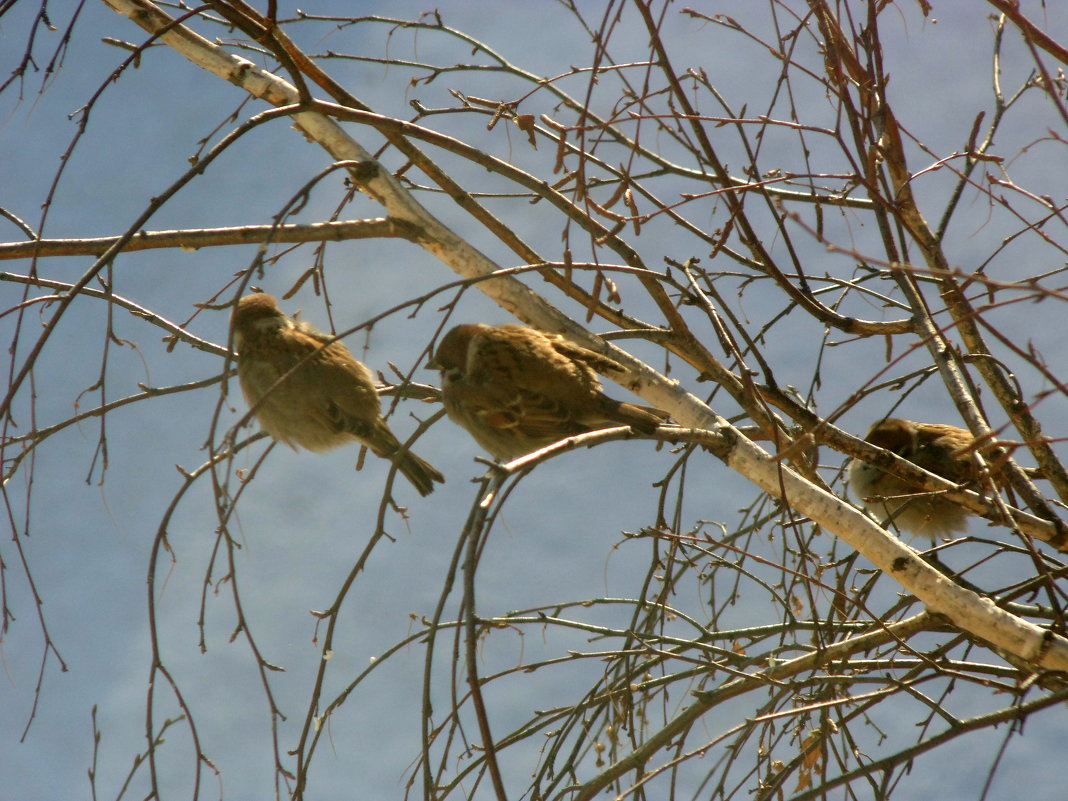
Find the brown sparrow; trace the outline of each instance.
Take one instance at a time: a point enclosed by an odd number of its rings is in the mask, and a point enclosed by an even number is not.
[[[559,337],[516,324],[499,325],[468,324],[456,326],[445,334],[428,366],[441,370],[444,406],[450,418],[468,430],[479,444],[501,461],[513,459],[572,435],[614,426],[629,425],[644,433],[651,433],[670,415],[660,410],[618,401],[606,396],[595,371],[622,376],[623,368],[610,359]]]
[[[1005,451],[993,443],[976,449],[974,435],[965,429],[943,424],[923,423],[887,417],[872,426],[866,437],[866,442],[890,451],[937,475],[958,484],[967,484],[979,478],[979,467],[972,452],[976,450],[995,462],[991,467],[995,474],[998,466],[996,457]],[[889,517],[900,529],[933,539],[966,530],[966,519],[971,512],[936,493],[924,491],[861,460],[852,459],[848,469],[850,486],[868,509],[877,515]]]
[[[424,497],[433,490],[433,482],[445,482],[440,472],[411,452],[404,450],[381,416],[379,400],[369,369],[354,358],[344,344],[282,313],[273,296],[259,292],[242,297],[231,316],[239,379],[245,398],[270,436],[295,448],[299,446],[318,453],[357,440],[379,456],[390,459]]]

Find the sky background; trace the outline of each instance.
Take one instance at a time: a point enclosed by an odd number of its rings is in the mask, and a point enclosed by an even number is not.
[[[8,513],[21,543],[1,542],[7,600],[17,618],[0,644],[0,794],[14,799],[88,798],[94,754],[92,710],[97,709],[96,797],[115,798],[144,742],[143,719],[150,660],[146,579],[153,540],[185,471],[203,464],[221,391],[214,386],[128,406],[106,417],[107,470],[97,449],[102,423],[94,418],[60,432],[35,451],[32,474],[24,468],[7,485]],[[88,101],[126,55],[102,38],[141,42],[142,31],[98,1],[89,0],[60,67],[40,94],[41,72],[0,98],[0,205],[53,238],[118,235],[188,167],[188,159],[242,101],[242,93],[161,46],[104,91],[57,186],[43,226],[41,210]],[[374,529],[386,468],[373,457],[354,473],[355,446],[320,455],[275,447],[249,484],[234,521],[243,609],[266,659],[286,670],[271,675],[271,688],[287,720],[280,728],[282,752],[295,745],[321,651],[313,611],[328,608]],[[479,611],[488,616],[561,599],[633,597],[648,568],[652,543],[622,536],[654,523],[659,481],[676,457],[645,442],[627,442],[565,455],[521,482],[493,531],[478,573]],[[204,778],[203,797],[264,798],[274,792],[267,702],[245,639],[229,640],[236,621],[228,584],[207,596],[203,653],[197,621],[217,526],[210,482],[198,481],[177,506],[154,589],[164,659],[193,705],[204,747],[222,773]],[[387,532],[345,601],[328,672],[327,699],[432,613],[483,468],[476,444],[446,420],[421,437],[415,450],[448,476],[448,484],[424,500],[399,481],[394,495],[409,508],[407,519],[386,511]],[[130,344],[105,346],[106,305],[86,299],[69,308],[15,405],[16,436],[99,404],[98,380],[106,352],[107,399],[217,376],[223,360],[180,343],[168,353],[159,329],[117,312],[113,330]],[[938,154],[959,150],[990,94],[988,5],[935,3],[933,23],[904,2],[882,17],[893,99],[911,133]],[[316,756],[309,798],[401,798],[417,751],[424,648],[414,644],[388,659],[341,708]],[[330,164],[326,154],[280,121],[261,128],[160,209],[146,227],[155,230],[268,223],[309,179]],[[115,291],[219,346],[227,341],[228,311],[196,308],[254,261],[254,246],[133,252],[117,259],[111,276]],[[428,253],[404,241],[366,240],[330,244],[325,258],[334,325],[342,331],[455,277]],[[472,34],[530,73],[549,76],[591,61],[590,37],[554,2],[436,4],[448,25]],[[665,23],[675,65],[703,67],[734,107],[765,108],[775,66],[758,45],[682,15],[674,4]],[[780,381],[808,391],[816,359],[824,359],[817,403],[826,414],[882,368],[885,342],[865,342],[825,352],[811,320],[788,318],[777,324],[767,344]],[[408,83],[419,71],[354,61],[331,61],[328,71],[374,110],[408,119],[413,98],[430,107],[455,105],[448,88],[483,97],[515,97],[530,89],[497,73],[442,75],[429,85]],[[300,24],[289,31],[306,50],[394,56],[443,65],[478,60],[449,37],[370,24],[334,30],[331,24]],[[1064,710],[1037,715],[1007,748],[990,797],[1010,797],[1025,781],[1030,801],[1063,799],[1060,763]],[[957,741],[917,761],[905,798],[977,799],[1004,729]],[[450,293],[412,315],[397,313],[345,340],[373,369],[416,366]],[[1062,193],[1068,167],[1061,148],[1027,139],[1059,124],[1036,92],[1019,115],[1030,127],[1006,126],[999,152],[1014,155],[1013,176]],[[711,457],[689,463],[684,522],[715,521],[732,528],[759,492]],[[513,678],[488,691],[497,731],[505,731],[596,674],[597,667],[573,666]],[[530,630],[495,636],[485,651],[485,671],[595,646],[584,636]],[[486,118],[431,117],[434,126],[474,140],[501,158],[544,174],[545,151],[531,152],[520,132],[505,124],[475,140]],[[1027,305],[998,318],[1005,331],[1044,350],[1053,374],[1067,374],[1057,310]],[[547,258],[561,258],[560,221],[547,206],[518,199],[493,207]],[[973,269],[1002,234],[984,205],[976,203],[947,241],[956,266]],[[1001,252],[990,269],[1004,282],[1060,268],[1064,260],[1025,237]],[[168,798],[189,797],[193,762],[181,724],[160,753],[161,784]],[[649,267],[708,253],[665,226],[634,242]],[[457,207],[420,195],[444,221],[504,267],[516,259]],[[0,19],[0,66],[6,77],[22,49],[33,4],[24,2]],[[919,419],[956,421],[944,390],[931,382],[907,400],[900,413]],[[280,259],[256,285],[280,295],[312,264],[310,247]],[[292,221],[328,220],[345,191],[337,174],[323,182]],[[647,38],[630,14],[612,37],[617,61],[644,58]],[[768,598],[756,587],[724,617],[736,627],[769,620]],[[838,424],[860,434],[894,402],[887,392],[851,409]],[[455,320],[506,322],[509,315],[477,292],[467,292]],[[308,283],[282,307],[328,329],[327,311]],[[738,313],[765,320],[782,307],[781,297],[755,287],[739,299]],[[37,272],[54,280],[74,282],[93,261],[85,256],[42,260]],[[526,787],[540,741],[535,738],[507,763],[516,796]],[[54,308],[33,304],[18,335],[17,364]],[[768,10],[747,0],[703,5],[757,26]],[[405,436],[437,407],[406,401],[390,423]],[[503,182],[453,160],[448,166],[473,191],[499,191]],[[359,11],[415,19],[427,5],[404,1],[359,4]],[[1032,64],[1016,42],[1006,48],[1005,83],[1016,87]],[[953,698],[965,718],[1005,702],[973,689]],[[811,243],[801,258],[815,275],[848,261]],[[1068,41],[1068,19],[1059,8],[1028,9],[1059,40]],[[67,670],[46,650],[22,559],[31,571],[49,632]],[[879,720],[895,749],[911,741],[913,715]],[[435,706],[446,709],[450,637],[442,636]],[[220,432],[238,421],[246,408],[233,385],[219,412]],[[951,183],[933,175],[919,186],[930,208],[938,209]],[[344,211],[345,219],[381,216],[380,207],[360,196]],[[300,8],[325,14],[354,13],[349,3],[312,0]],[[0,308],[11,309],[25,297],[21,285],[0,282]],[[1064,398],[1051,397],[1040,406],[1042,420],[1064,419]],[[250,470],[266,447],[261,442],[238,456],[236,467]],[[812,120],[830,124],[830,107],[812,93]],[[584,619],[619,624],[613,610],[595,606]],[[14,341],[16,314],[0,317],[0,336]],[[672,375],[704,392],[689,369],[674,363]],[[0,219],[0,242],[23,239],[14,225]],[[372,152],[381,140],[352,126],[349,131]],[[1030,398],[1047,388],[1034,375],[1021,375]],[[635,313],[655,317],[638,292],[630,293]],[[538,95],[524,113],[557,113]],[[663,367],[654,348],[634,344],[632,351]],[[156,720],[177,713],[164,690]],[[825,451],[828,480],[844,459]],[[895,318],[900,312],[870,306],[865,316]],[[143,769],[127,797],[144,796]],[[28,261],[10,261],[2,269],[24,274]],[[263,107],[249,103],[238,113],[241,120]],[[437,375],[417,368],[415,379],[434,382]],[[453,619],[459,598],[453,594],[444,617]],[[41,33],[45,53],[59,34]],[[828,220],[837,233],[857,223]],[[769,167],[779,143],[769,134]],[[716,228],[712,204],[702,222]],[[43,688],[33,709],[43,657]],[[784,164],[796,143],[782,142]]]

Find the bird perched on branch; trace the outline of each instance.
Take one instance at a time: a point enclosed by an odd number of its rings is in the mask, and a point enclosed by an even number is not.
[[[467,324],[456,326],[445,334],[428,366],[441,371],[444,406],[451,419],[467,429],[477,442],[499,460],[511,460],[566,437],[613,426],[628,425],[643,433],[651,433],[670,416],[658,409],[618,401],[606,396],[595,371],[620,377],[626,371],[613,360],[559,337],[516,324],[499,325]]]
[[[343,343],[283,314],[273,296],[259,292],[241,298],[231,317],[240,383],[246,399],[264,428],[274,439],[319,453],[357,440],[377,455],[390,460],[424,497],[432,491],[434,482],[445,482],[440,472],[401,445],[381,416],[379,399],[369,369],[355,359]]]
[[[970,431],[950,425],[915,422],[903,419],[887,418],[873,425],[866,437],[866,442],[890,451],[937,475],[957,484],[975,483],[980,477],[980,468],[975,456],[976,451],[988,459],[992,477],[997,478],[1005,451],[993,442],[977,447],[976,439]],[[923,490],[859,459],[852,459],[848,469],[850,486],[872,513],[890,517],[900,529],[919,535],[934,538],[965,530],[967,517],[973,513],[938,494]]]

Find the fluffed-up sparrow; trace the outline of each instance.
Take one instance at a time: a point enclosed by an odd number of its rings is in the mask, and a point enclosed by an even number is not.
[[[445,482],[441,473],[413,453],[405,450],[384,421],[370,370],[352,356],[346,346],[307,324],[293,320],[279,309],[276,299],[267,293],[254,293],[240,299],[231,317],[240,383],[246,399],[265,430],[278,441],[319,453],[357,440],[378,456],[391,460],[422,496],[431,493],[434,482]]]
[[[1002,450],[993,442],[977,449],[972,432],[950,425],[918,422],[887,417],[873,425],[866,436],[866,442],[892,452],[931,472],[957,484],[974,483],[979,477],[979,467],[975,458],[975,450],[986,457],[996,479]],[[875,515],[890,518],[899,529],[933,539],[965,530],[967,517],[973,513],[939,495],[916,487],[870,464],[853,458],[848,468],[849,482],[852,490]]]
[[[441,370],[444,406],[450,418],[467,430],[479,444],[499,460],[511,460],[569,436],[614,426],[628,425],[643,433],[651,433],[670,416],[658,409],[615,400],[605,395],[596,372],[621,376],[624,369],[614,361],[560,337],[517,324],[498,325],[468,324],[455,326],[443,336],[429,366]]]

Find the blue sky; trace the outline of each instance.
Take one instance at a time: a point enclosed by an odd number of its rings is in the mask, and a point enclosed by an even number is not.
[[[9,605],[17,617],[0,645],[0,774],[12,799],[89,798],[87,774],[93,759],[91,710],[98,708],[97,796],[114,798],[144,741],[143,719],[150,657],[145,597],[152,542],[183,476],[203,463],[221,391],[214,386],[127,406],[107,416],[108,467],[94,457],[102,423],[91,418],[48,439],[6,488],[21,547],[0,543]],[[324,632],[310,611],[328,608],[375,528],[386,465],[372,457],[355,473],[356,447],[318,455],[275,446],[244,492],[233,525],[242,608],[265,659],[286,669],[270,675],[271,690],[287,719],[280,727],[282,753],[296,745]],[[635,597],[655,544],[622,536],[654,524],[659,481],[675,462],[675,454],[630,441],[558,458],[521,482],[494,528],[478,573],[478,608],[487,617],[563,599]],[[104,92],[60,181],[41,232],[53,238],[118,235],[188,167],[188,159],[242,101],[241,92],[157,47]],[[194,708],[204,748],[223,773],[204,778],[203,797],[262,798],[273,792],[268,703],[245,638],[230,640],[236,618],[227,581],[204,598],[206,652],[199,648],[201,595],[218,528],[210,484],[200,480],[182,500],[167,530],[174,558],[164,555],[153,577],[163,658]],[[474,441],[443,419],[418,441],[417,452],[448,475],[448,483],[424,501],[400,481],[394,492],[409,514],[385,513],[386,531],[345,601],[327,674],[327,699],[432,613],[484,465]],[[89,298],[71,305],[14,405],[18,435],[99,403],[95,384],[106,354],[107,399],[217,376],[223,360],[182,344],[168,352],[160,330],[125,312],[115,315],[114,333],[131,344],[105,344],[106,306]],[[140,30],[98,2],[89,2],[58,72],[39,95],[40,73],[28,76],[20,102],[12,91],[0,98],[0,205],[38,228],[43,204],[84,105],[126,55],[103,37],[141,42]],[[892,97],[911,134],[937,154],[961,149],[977,112],[989,106],[989,7],[947,6],[925,23],[911,6],[883,18]],[[417,748],[424,648],[413,643],[370,674],[335,715],[316,757],[309,797],[401,798]],[[154,230],[267,223],[307,180],[330,164],[324,152],[278,120],[252,134],[162,208],[145,227]],[[125,253],[110,274],[115,291],[221,346],[226,344],[228,311],[196,308],[254,261],[253,246]],[[334,325],[342,331],[455,277],[428,252],[403,241],[367,240],[331,244],[325,258]],[[555,75],[591,59],[589,39],[556,4],[506,2],[489,14],[469,3],[436,3],[450,26],[469,32],[534,74]],[[813,321],[791,317],[771,328],[766,345],[780,381],[807,391],[820,358],[819,411],[829,413],[883,367],[883,341],[825,349]],[[769,60],[759,46],[681,15],[682,6],[670,6],[667,25],[677,66],[702,66],[731,103],[756,115],[769,101]],[[519,96],[525,89],[499,74],[449,74],[413,87],[403,67],[330,61],[330,73],[375,110],[407,119],[412,98],[430,107],[454,104],[448,88],[490,98]],[[367,25],[342,29],[302,24],[292,34],[310,53],[331,50],[449,64],[474,57],[445,36]],[[1040,138],[1059,121],[1036,92],[997,140],[1018,183],[1064,194],[1064,149]],[[1001,739],[986,735],[959,741],[916,763],[909,797],[975,798]],[[1063,729],[1059,709],[1037,716],[1009,746],[994,784],[996,798],[1027,777],[1030,801],[1062,798],[1052,734]],[[440,320],[447,293],[412,315],[397,313],[345,340],[373,369],[412,369]],[[488,692],[499,732],[585,687],[601,668],[588,662],[511,678]],[[734,528],[758,490],[710,457],[690,463],[681,529],[713,520]],[[532,628],[496,634],[484,644],[485,671],[599,646],[585,635]],[[1066,374],[1058,312],[1048,304],[1011,307],[997,318],[1004,331],[1043,350],[1053,374]],[[1003,217],[973,198],[946,240],[956,266],[974,268],[1005,234]],[[431,116],[431,123],[549,179],[545,149],[534,153],[510,125],[478,134],[485,121]],[[560,221],[549,208],[519,199],[495,204],[505,221],[550,258],[560,258]],[[1007,282],[1061,267],[1064,256],[1023,236],[1001,252],[989,271]],[[177,723],[159,759],[164,797],[188,797],[193,763],[185,729]],[[706,253],[708,249],[657,223],[634,243],[650,268]],[[516,259],[454,205],[421,192],[435,213],[504,267]],[[761,587],[743,580],[739,600],[720,621],[738,627],[778,619]],[[279,259],[256,284],[280,295],[313,263],[308,247]],[[48,653],[36,715],[23,742],[45,645],[21,559],[25,558],[42,599],[41,613],[67,671]],[[930,382],[909,398],[902,412],[919,419],[954,420],[945,392]],[[5,76],[21,47],[29,5],[23,3],[1,20],[0,61]],[[319,186],[294,221],[327,220],[345,191],[336,174]],[[742,318],[765,321],[783,306],[780,296],[756,286],[735,297]],[[535,738],[506,762],[516,798],[527,785],[542,739]],[[861,434],[895,399],[885,392],[844,415],[840,425]],[[506,322],[509,315],[476,292],[467,292],[455,319]],[[439,721],[447,708],[452,640],[442,634],[433,696]],[[309,282],[284,307],[327,329],[326,309]],[[840,273],[849,260],[809,241],[802,256],[810,274]],[[39,275],[74,282],[92,263],[87,256],[39,261]],[[628,16],[615,38],[618,60],[644,58],[644,35]],[[17,365],[54,307],[30,304],[18,340]],[[471,191],[500,191],[505,184],[462,162],[446,162]],[[981,688],[955,695],[960,718],[1005,703]],[[390,422],[404,436],[437,407],[405,401]],[[868,242],[867,222],[828,214],[828,225],[843,241]],[[952,182],[933,172],[916,183],[929,209],[938,210]],[[914,738],[911,711],[878,720],[897,748]],[[1015,87],[1031,64],[1015,42],[1005,51],[1004,82]],[[623,627],[628,617],[606,603],[573,615]],[[221,432],[246,412],[235,385],[220,411]],[[756,22],[765,12],[744,1],[705,8]],[[815,91],[805,101],[811,124],[829,125],[833,116]],[[623,283],[630,310],[655,320],[655,311],[633,285]],[[789,162],[791,142],[769,136],[767,166]],[[694,581],[678,605],[702,611],[710,591]],[[1064,398],[1052,396],[1037,407],[1050,427],[1063,418]],[[395,17],[417,17],[424,5],[395,1],[378,9]],[[382,214],[370,200],[358,197],[343,214],[350,219]],[[3,310],[23,301],[23,287],[0,282]],[[746,541],[756,553],[782,554],[770,533]],[[266,446],[262,442],[237,457],[236,468],[251,470]],[[1019,375],[1031,399],[1048,388],[1036,374]],[[302,3],[303,10],[342,14],[348,3]],[[551,102],[536,94],[522,111],[555,114]],[[1048,8],[1050,33],[1066,40],[1068,24]],[[688,368],[675,363],[672,375],[705,393]],[[698,221],[714,229],[723,208],[710,205]],[[1,242],[21,240],[17,228],[0,219]],[[664,358],[643,344],[632,348],[660,369]],[[160,689],[157,721],[177,711]],[[361,128],[352,134],[373,151],[381,141]],[[5,340],[15,337],[15,314],[0,318]],[[843,459],[824,451],[828,479]],[[128,797],[144,796],[143,768]],[[4,271],[26,272],[25,260],[4,263]],[[445,608],[451,620],[459,602],[455,593]],[[898,314],[870,306],[869,317]],[[437,380],[419,367],[416,380]]]

